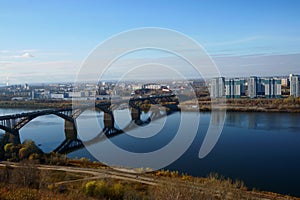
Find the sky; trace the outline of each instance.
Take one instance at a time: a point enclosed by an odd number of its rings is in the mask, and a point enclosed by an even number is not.
[[[192,1],[142,0],[136,1],[132,0],[124,1],[109,0],[105,1],[99,0],[47,0],[43,1],[37,0],[0,0],[0,85],[9,80],[9,84],[20,83],[74,81],[83,62],[94,49],[102,42],[114,35],[127,30],[145,27],[158,27],[171,29],[191,37],[203,47],[216,64],[222,75],[227,76],[248,76],[252,75],[267,76],[287,75],[291,73],[300,74],[300,0],[196,0]]]

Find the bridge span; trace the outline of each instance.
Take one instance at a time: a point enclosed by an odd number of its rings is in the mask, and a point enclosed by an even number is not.
[[[108,139],[137,127],[132,125],[143,126],[151,122],[151,120],[155,120],[162,117],[158,110],[150,117],[144,121],[141,120],[142,111],[148,111],[152,105],[164,106],[165,110],[165,116],[181,110],[178,107],[178,98],[174,95],[158,95],[160,96],[155,96],[139,98],[132,98],[129,100],[123,100],[103,102],[96,103],[93,105],[89,105],[79,104],[71,108],[47,109],[11,115],[0,116],[0,129],[5,131],[4,143],[8,143],[21,144],[19,130],[32,120],[38,117],[46,115],[55,115],[65,120],[64,130],[65,132],[65,139],[58,147],[54,149],[54,152],[64,153],[68,153],[83,147],[83,142],[79,139],[77,135],[76,118],[80,116],[85,110],[92,109],[96,111],[104,113],[103,119],[104,127],[101,133],[95,138],[86,142],[89,144],[99,141],[99,138],[103,138],[104,134]],[[130,111],[131,119],[130,123],[122,130],[115,127],[115,120],[113,111],[118,109],[119,105],[126,103]]]

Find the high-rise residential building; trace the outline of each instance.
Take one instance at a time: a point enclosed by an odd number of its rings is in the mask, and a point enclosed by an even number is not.
[[[234,93],[233,91],[234,98],[240,98],[241,96],[241,81],[238,79],[234,79]]]
[[[281,96],[281,79],[275,78],[267,78],[263,79],[263,80],[265,91],[265,97],[268,98],[280,98]]]
[[[238,79],[240,80],[240,84],[241,96],[244,96],[246,93],[245,84],[246,86],[246,80],[244,79]]]
[[[251,76],[248,82],[248,96],[251,98],[256,98],[258,95],[258,78],[254,76]]]
[[[241,80],[237,78],[235,79],[227,79],[225,82],[225,90],[226,98],[240,98],[244,93],[244,80]]]
[[[226,79],[225,82],[225,92],[226,98],[234,98],[234,79]]]
[[[295,74],[290,74],[289,77],[289,81],[291,84],[292,78],[294,75]]]
[[[274,85],[275,91],[274,95],[275,93],[275,98],[281,98],[282,96],[282,84],[281,79],[278,78],[274,80]]]
[[[300,75],[291,75],[290,78],[291,82],[290,83],[290,95],[294,97],[300,97]]]
[[[264,82],[262,78],[258,78],[257,83],[257,95],[260,96],[264,96],[265,94],[265,89]]]
[[[219,78],[215,78],[211,79],[210,86],[210,94],[211,98],[219,98],[224,97],[225,93],[225,78],[223,77],[217,77]]]
[[[257,98],[259,96],[264,95],[264,87],[263,80],[260,78],[255,76],[251,76],[249,79],[248,84],[248,96],[251,98]]]
[[[281,81],[281,85],[284,87],[286,87],[290,85],[290,83],[289,78],[282,78]]]

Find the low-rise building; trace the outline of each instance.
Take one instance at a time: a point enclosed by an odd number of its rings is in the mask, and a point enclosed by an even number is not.
[[[50,97],[52,98],[50,99],[64,99],[64,94],[56,93],[51,93]]]

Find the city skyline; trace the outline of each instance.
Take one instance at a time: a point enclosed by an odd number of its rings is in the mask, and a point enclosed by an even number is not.
[[[161,27],[176,30],[196,40],[207,52],[211,56],[218,67],[222,76],[248,76],[252,75],[261,76],[288,74],[300,74],[300,28],[299,15],[300,1],[253,1],[249,2],[223,1],[212,1],[187,2],[173,1],[172,3],[164,1],[135,1],[131,4],[117,1],[79,1],[75,2],[67,1],[55,1],[47,2],[31,1],[31,3],[20,1],[0,1],[0,24],[2,28],[0,32],[0,68],[1,72],[0,83],[4,85],[7,78],[11,84],[42,82],[74,81],[82,62],[97,45],[106,39],[120,32],[141,27]],[[141,55],[136,55],[126,59],[141,59]],[[143,55],[142,59],[148,60],[152,55]],[[154,56],[166,58],[164,54],[154,54]]]
[[[230,76],[210,77],[205,79],[201,78],[178,79],[151,79],[147,80],[139,79],[125,79],[121,80],[110,78],[112,79],[103,79],[94,81],[90,81],[80,82],[75,83],[72,81],[60,81],[38,82],[30,82],[14,83],[10,83],[8,78],[5,82],[1,83],[0,84],[0,88],[2,87],[17,86],[26,85],[35,86],[63,84],[89,84],[89,83],[93,84],[97,83],[99,84],[103,82],[116,83],[132,83],[143,84],[141,83],[147,84],[151,83],[156,84],[174,82],[180,82],[199,81],[203,81],[209,84],[210,83],[212,79],[218,78],[222,78],[228,80],[233,80],[237,79],[242,80],[250,80],[252,76],[253,77],[256,77],[262,79],[266,79],[270,78],[277,79],[287,79],[287,80],[291,79],[291,76],[300,76],[300,74],[296,74],[292,74],[271,75],[261,76],[256,75],[242,76]]]

